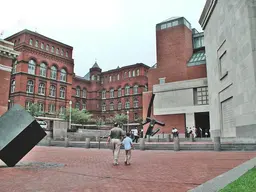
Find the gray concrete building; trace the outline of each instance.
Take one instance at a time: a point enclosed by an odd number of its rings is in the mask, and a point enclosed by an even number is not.
[[[210,117],[211,137],[220,136],[224,140],[240,141],[247,142],[256,142],[256,51],[256,0],[207,0],[199,21],[204,31],[205,38],[204,38],[206,53],[207,69],[210,109]]]

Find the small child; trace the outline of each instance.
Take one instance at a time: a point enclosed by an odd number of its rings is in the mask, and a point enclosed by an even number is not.
[[[122,142],[123,146],[124,144],[125,154],[126,152],[125,159],[125,165],[130,165],[131,153],[131,149],[134,148],[132,142],[132,138],[131,140],[130,135],[129,131],[126,135],[126,137]]]

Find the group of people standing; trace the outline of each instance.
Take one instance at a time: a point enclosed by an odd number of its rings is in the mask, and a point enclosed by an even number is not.
[[[113,154],[114,163],[113,161],[114,166],[119,164],[118,162],[120,150],[120,149],[123,144],[125,151],[125,162],[124,160],[125,165],[130,165],[131,155],[131,150],[134,149],[133,142],[133,141],[131,138],[131,133],[129,132],[125,134],[125,133],[120,127],[119,128],[117,123],[115,123],[113,128],[110,131],[109,136],[107,140],[107,145],[109,145],[111,141],[112,146]],[[134,135],[138,136],[138,131],[136,135],[136,132]],[[136,141],[137,143],[138,137],[137,140],[136,140],[136,136],[135,138],[134,138]]]

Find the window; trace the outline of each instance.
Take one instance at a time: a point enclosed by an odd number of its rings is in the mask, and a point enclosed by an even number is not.
[[[114,89],[111,89],[110,92],[110,98],[114,98]]]
[[[30,39],[29,41],[29,45],[31,45],[32,47],[33,43],[33,39]]]
[[[127,72],[124,72],[124,78],[128,77],[127,76]]]
[[[51,51],[53,54],[54,52],[54,46],[52,46]]]
[[[49,104],[49,109],[48,110],[50,114],[54,114],[55,112],[55,108],[56,110],[55,105],[56,104]]]
[[[106,111],[106,104],[104,102],[102,105],[102,111]]]
[[[133,70],[132,76],[135,77],[135,70]]]
[[[56,53],[58,56],[59,52],[59,48],[56,49]]]
[[[114,110],[114,103],[112,101],[110,104],[110,110]]]
[[[80,97],[80,87],[77,87],[76,90],[76,96],[79,97]]]
[[[197,88],[196,91],[196,97],[197,95],[196,99],[197,103],[196,104],[200,105],[204,105],[209,104],[208,91],[208,87],[199,87],[201,88]]]
[[[162,24],[160,28],[162,29],[160,30],[165,29],[167,28],[167,25],[166,24]]]
[[[30,80],[27,82],[27,86],[26,91],[28,93],[33,93],[34,91],[34,84],[32,80]]]
[[[165,78],[159,78],[159,84],[164,84],[165,82]]]
[[[138,117],[138,113],[134,113],[134,119],[135,121],[138,120],[139,116]]]
[[[49,45],[47,43],[46,47],[46,51],[49,51]]]
[[[61,48],[61,56],[63,56],[64,52],[63,48],[62,50]]]
[[[65,99],[65,89],[66,88],[62,87],[60,89],[60,98]]]
[[[100,76],[98,74],[97,79],[97,81],[100,81]]]
[[[122,103],[120,101],[118,104],[118,110],[121,110],[122,108]]]
[[[118,91],[118,97],[121,97],[122,95],[122,88],[119,88]]]
[[[38,47],[38,41],[36,39],[35,46],[36,47]]]
[[[82,96],[84,98],[86,98],[86,91],[87,93],[86,89],[83,89]]]
[[[64,106],[60,106],[59,114],[62,115],[66,114],[65,113],[65,107]]]
[[[51,77],[50,75],[51,79],[55,79],[56,81],[57,75],[57,68],[54,66],[52,66],[51,69]]]
[[[40,83],[38,89],[38,94],[41,95],[45,95],[45,84],[44,83]]]
[[[39,112],[44,112],[44,103],[38,103],[39,109],[38,108]]]
[[[106,91],[104,89],[102,92],[102,99],[105,99],[106,97]]]
[[[15,81],[14,79],[11,83],[11,93],[14,93],[15,91]]]
[[[66,51],[66,56],[68,59],[68,51]]]
[[[33,74],[34,75],[35,74],[35,70],[36,64],[34,60],[30,60],[28,64],[28,72],[29,74]]]
[[[31,106],[33,103],[30,101],[26,101],[25,104],[25,109],[29,111]]]
[[[133,94],[138,94],[138,85],[135,85],[133,88]]]
[[[61,81],[66,82],[67,78],[67,73],[65,69],[61,69],[60,80]]]
[[[135,98],[133,104],[134,104],[134,108],[138,108],[138,100],[139,99]]]
[[[40,76],[46,77],[46,68],[47,70],[46,65],[45,63],[41,63],[40,66]]]
[[[16,60],[13,65],[12,72],[12,74],[15,74],[17,71],[17,67],[18,61]]]
[[[130,102],[127,100],[125,103],[125,109],[129,109],[130,107]]]
[[[136,75],[139,76],[140,74],[140,70],[138,68],[136,71]]]
[[[118,73],[117,78],[117,80],[120,80],[120,75]]]
[[[76,106],[75,104],[76,109],[80,109],[80,103],[78,102],[76,102]]]
[[[50,88],[50,95],[48,96],[55,97],[56,95],[56,87],[53,85],[51,85]]]
[[[112,80],[112,76],[109,76],[109,82],[113,81]]]
[[[129,76],[130,78],[131,76],[131,72],[130,70],[128,74]]]
[[[126,86],[125,89],[125,95],[129,95],[130,91],[130,87],[128,86]]]
[[[202,36],[200,37],[194,38],[194,48],[199,48],[204,46],[204,37]]]
[[[148,90],[148,88],[146,84],[144,87],[144,92],[147,92]]]
[[[93,74],[91,77],[91,80],[95,80],[95,76]]]
[[[44,43],[41,43],[41,49],[44,49]]]
[[[84,101],[82,104],[82,110],[86,110],[86,103]]]

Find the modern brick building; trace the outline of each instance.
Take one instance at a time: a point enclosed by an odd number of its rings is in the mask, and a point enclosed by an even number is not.
[[[13,62],[19,54],[19,52],[15,51],[13,48],[13,43],[0,39],[0,82],[1,86],[0,93],[0,116],[5,113],[8,109],[8,105],[10,105],[9,94],[10,90],[10,86],[12,89],[14,85],[15,87],[15,83],[12,82],[12,86],[11,84],[11,78],[12,64]]]
[[[204,44],[204,34],[199,32],[195,29],[191,29],[191,24],[183,17],[173,17],[162,22],[156,25],[156,39],[157,61],[156,65],[149,69],[148,74],[148,92],[143,93],[143,118],[146,118],[149,101],[153,92],[155,95],[155,99],[153,105],[153,116],[158,120],[166,123],[166,126],[162,128],[160,132],[170,133],[172,128],[177,127],[179,131],[184,137],[185,127],[199,127],[203,129],[203,136],[209,129],[209,111],[208,98],[207,83],[206,62]]]
[[[14,43],[14,49],[20,52],[19,56],[13,63],[13,67],[11,81],[11,91],[9,99],[12,104],[17,103],[27,108],[33,103],[39,103],[40,111],[47,116],[56,117],[64,113],[65,109],[69,107],[70,100],[73,107],[80,109],[85,109],[90,112],[95,116],[106,118],[112,116],[117,113],[127,113],[129,110],[129,118],[131,123],[142,116],[142,93],[147,85],[147,72],[149,67],[141,63],[136,64],[104,72],[100,68],[96,62],[87,74],[83,77],[76,76],[74,72],[74,61],[72,58],[73,47],[49,38],[38,33],[27,30],[23,30],[5,39]]]

